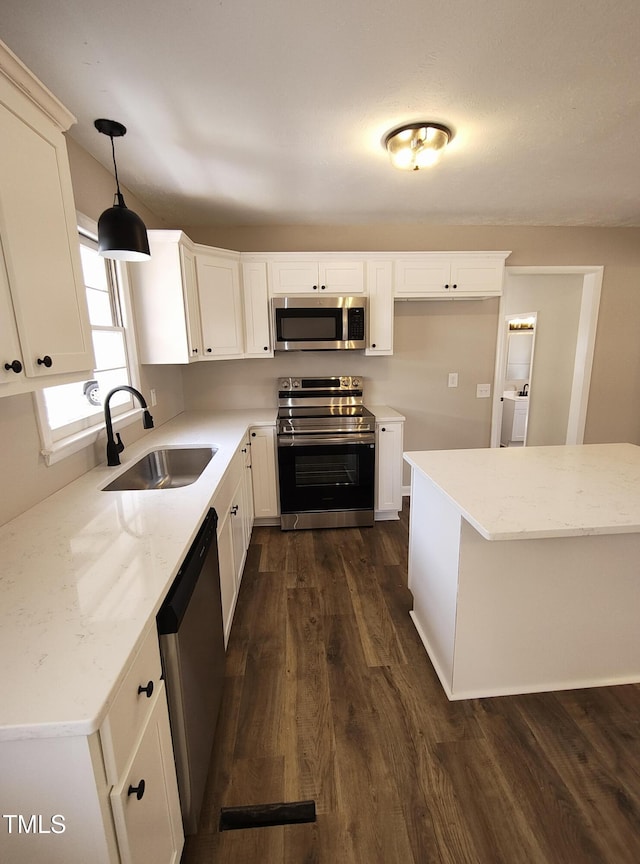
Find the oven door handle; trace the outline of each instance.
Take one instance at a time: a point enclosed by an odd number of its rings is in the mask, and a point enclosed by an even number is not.
[[[277,439],[278,447],[300,446],[352,444],[371,445],[375,445],[375,435],[372,431],[363,433],[331,434],[324,433],[312,435],[308,434],[278,434]]]

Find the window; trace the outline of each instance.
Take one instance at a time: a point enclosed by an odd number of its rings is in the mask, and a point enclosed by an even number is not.
[[[86,446],[88,435],[103,427],[103,400],[113,387],[132,383],[128,353],[123,284],[123,272],[117,262],[98,255],[96,236],[84,226],[78,228],[82,268],[86,293],[96,366],[91,378],[85,381],[48,387],[36,394],[41,433],[44,446],[43,452],[49,463],[57,460],[52,457],[55,452],[65,450],[64,455]],[[134,408],[130,395],[124,391],[114,395],[110,401],[111,411],[114,418]]]

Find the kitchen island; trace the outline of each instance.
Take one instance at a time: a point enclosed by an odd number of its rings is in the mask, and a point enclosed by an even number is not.
[[[412,468],[409,567],[409,586],[414,599],[412,618],[449,700],[640,682],[640,448],[629,443],[573,446],[412,452],[403,455]]]

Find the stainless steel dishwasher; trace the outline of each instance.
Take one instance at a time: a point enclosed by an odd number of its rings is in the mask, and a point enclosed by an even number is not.
[[[214,509],[210,509],[169,591],[157,618],[161,654],[167,693],[170,721],[185,834],[194,834],[197,829],[222,693],[225,656],[217,546],[217,515]]]

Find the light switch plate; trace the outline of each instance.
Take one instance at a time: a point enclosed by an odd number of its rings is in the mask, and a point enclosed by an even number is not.
[[[450,372],[448,375],[448,388],[454,388],[458,386],[458,372]]]
[[[491,384],[477,384],[477,390],[476,394],[477,398],[487,398],[491,396]]]

